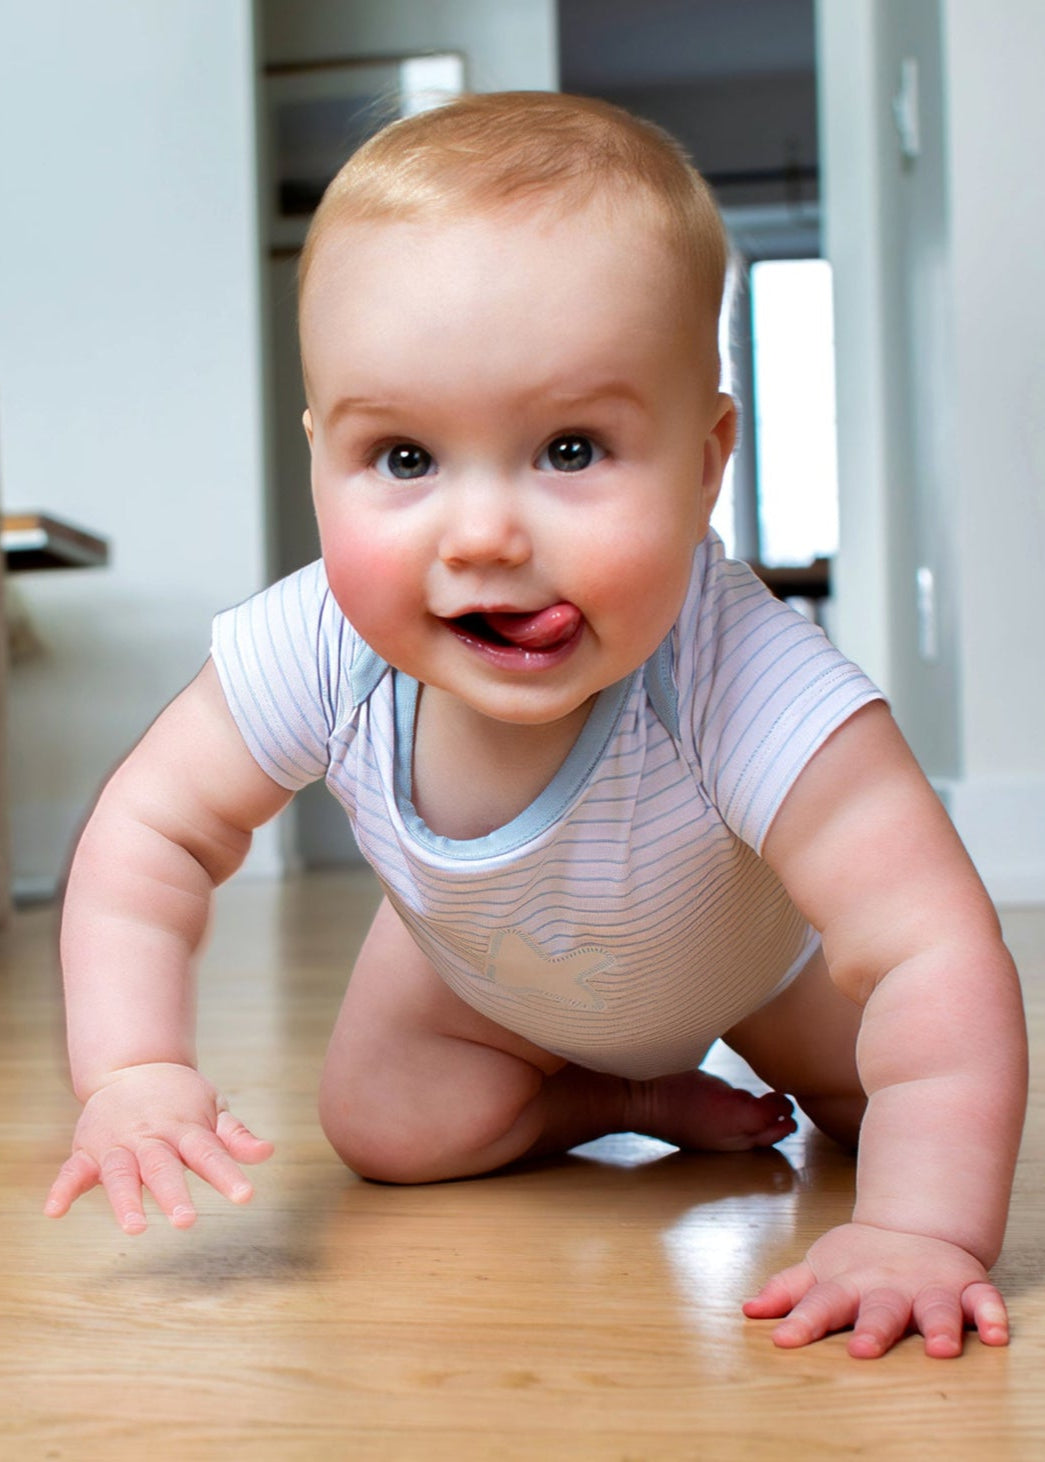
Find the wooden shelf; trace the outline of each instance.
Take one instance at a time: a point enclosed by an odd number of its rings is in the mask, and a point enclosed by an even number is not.
[[[4,514],[0,528],[0,538],[6,567],[9,572],[96,567],[103,566],[109,562],[109,546],[107,540],[40,513]]]

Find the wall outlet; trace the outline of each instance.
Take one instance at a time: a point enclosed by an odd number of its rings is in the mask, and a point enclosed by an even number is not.
[[[901,61],[899,87],[892,100],[893,115],[900,145],[901,158],[906,162],[913,162],[920,155],[920,128],[918,64],[914,57],[906,57]]]

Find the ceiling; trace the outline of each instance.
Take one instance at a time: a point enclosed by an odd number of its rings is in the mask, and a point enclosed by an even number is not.
[[[559,0],[560,65],[563,88],[592,91],[675,84],[702,79],[814,71],[815,65],[814,0]]]

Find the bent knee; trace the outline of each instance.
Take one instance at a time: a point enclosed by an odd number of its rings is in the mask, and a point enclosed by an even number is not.
[[[399,1184],[418,1184],[468,1176],[495,1169],[521,1156],[536,1138],[525,1118],[543,1083],[543,1075],[528,1065],[505,1088],[476,1094],[464,1085],[427,1097],[396,1092],[378,1084],[361,1090],[357,1083],[338,1083],[326,1079],[320,1093],[319,1116],[326,1137],[345,1165],[358,1175],[371,1180]]]
[[[423,1154],[418,1145],[404,1140],[405,1134],[381,1129],[380,1125],[349,1120],[342,1116],[334,1118],[321,1107],[320,1118],[325,1135],[343,1164],[360,1177],[373,1181],[406,1185],[431,1181],[433,1177],[427,1170]]]
[[[394,1110],[382,1112],[362,1093],[357,1094],[347,1082],[342,1088],[325,1079],[320,1091],[318,1116],[325,1136],[342,1162],[359,1176],[379,1181],[405,1183],[423,1181],[420,1144],[412,1138],[409,1125],[397,1117]]]

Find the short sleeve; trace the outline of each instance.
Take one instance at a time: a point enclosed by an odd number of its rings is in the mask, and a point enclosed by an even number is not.
[[[688,604],[689,651],[682,648],[687,639],[685,617],[680,623],[679,691],[702,783],[726,825],[759,854],[776,813],[797,778],[823,743],[862,706],[883,698],[880,690],[833,646],[821,629],[772,596],[746,565],[727,559],[711,544]]]
[[[333,600],[321,562],[315,562],[241,604],[218,615],[213,624],[212,656],[231,712],[252,755],[264,771],[280,785],[294,791],[325,776],[330,758],[328,743],[341,717],[341,699],[348,678],[343,672],[343,661],[350,667],[356,637]]]

